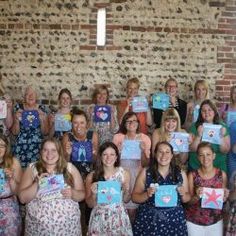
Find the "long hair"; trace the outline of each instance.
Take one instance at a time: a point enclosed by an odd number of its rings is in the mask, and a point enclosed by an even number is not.
[[[42,154],[44,146],[47,142],[50,142],[54,144],[56,148],[59,158],[56,165],[55,172],[57,174],[63,174],[64,178],[68,185],[73,186],[73,180],[72,176],[69,172],[67,168],[68,163],[67,162],[64,156],[64,155],[61,143],[55,138],[47,138],[42,142],[40,152],[40,157],[38,161],[39,162],[36,162],[35,166],[37,170],[39,175],[43,173],[47,173],[46,166],[46,165],[43,159],[42,158]]]
[[[167,138],[168,134],[166,130],[165,131],[164,123],[166,120],[173,119],[177,121],[177,126],[175,132],[180,132],[181,130],[181,123],[179,115],[176,109],[174,108],[170,108],[165,111],[164,111],[162,116],[161,125],[159,129],[160,131],[160,141],[166,141],[168,137]]]
[[[138,122],[138,126],[136,132],[139,133],[140,131],[140,122],[138,118],[136,113],[134,112],[128,112],[123,116],[118,133],[127,134],[127,132],[126,123],[129,118],[133,116],[135,116]]]
[[[200,84],[201,85],[204,87],[206,91],[206,95],[205,99],[209,99],[209,86],[206,80],[198,80],[195,82],[194,89],[194,97],[196,100],[196,94],[197,88]]]
[[[93,182],[95,182],[100,181],[104,179],[104,170],[102,161],[102,157],[103,153],[107,148],[111,148],[115,150],[116,156],[117,158],[114,164],[114,167],[119,167],[120,165],[120,156],[119,151],[117,147],[113,142],[108,141],[106,142],[105,142],[100,146],[98,151],[98,155],[96,159],[94,171],[93,178]]]
[[[105,90],[107,94],[107,98],[106,103],[110,102],[109,101],[109,95],[110,97],[108,87],[105,85],[101,85],[96,88],[95,89],[92,95],[92,102],[95,104],[97,104],[97,95],[99,94],[104,90]]]
[[[69,89],[65,88],[64,88],[62,89],[61,89],[58,96],[58,100],[60,100],[61,97],[64,93],[68,95],[72,101],[72,95]]]
[[[205,105],[209,105],[210,107],[214,112],[213,124],[219,124],[220,122],[220,118],[216,105],[209,99],[207,99],[203,101],[200,106],[198,120],[197,118],[196,124],[196,128],[204,123],[204,121],[201,113],[202,109],[203,106]]]
[[[158,171],[158,165],[159,165],[156,157],[157,155],[157,153],[161,145],[165,145],[169,147],[171,151],[172,156],[173,155],[172,159],[170,163],[170,173],[174,182],[178,181],[177,180],[177,171],[180,171],[180,169],[177,165],[176,167],[175,161],[173,147],[167,141],[157,142],[154,152],[154,156],[151,159],[151,161],[149,167],[151,175],[155,182],[157,182],[160,175]]]
[[[235,85],[231,87],[230,92],[230,101],[232,104],[236,103],[236,101],[233,100],[233,94],[235,89],[236,91],[236,85]]]
[[[5,154],[3,156],[3,160],[0,164],[0,168],[11,168],[13,164],[13,157],[11,153],[10,143],[7,137],[2,134],[0,134],[0,141],[1,139],[4,143],[6,147],[5,148]]]

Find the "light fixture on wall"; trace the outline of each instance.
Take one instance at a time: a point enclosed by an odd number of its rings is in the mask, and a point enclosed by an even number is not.
[[[96,43],[97,41],[97,46],[105,46],[106,40],[106,9],[104,8],[100,8],[99,10],[98,8],[97,15],[97,39]]]

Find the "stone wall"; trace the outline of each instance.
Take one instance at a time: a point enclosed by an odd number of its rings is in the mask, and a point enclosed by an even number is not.
[[[132,77],[140,78],[141,85],[141,94],[149,94],[162,89],[166,79],[172,77],[177,79],[180,85],[180,96],[186,100],[190,99],[192,95],[192,86],[197,79],[206,79],[210,85],[212,98],[216,99],[219,103],[228,101],[229,91],[230,86],[236,82],[236,56],[236,0],[113,0],[0,0],[0,64],[2,83],[7,91],[17,100],[22,98],[22,89],[27,84],[33,84],[38,88],[40,100],[46,104],[54,104],[60,88],[67,87],[71,90],[75,100],[75,104],[82,105],[88,104],[94,84],[109,84],[112,92],[111,100],[116,101],[125,96],[124,88],[127,80]],[[99,7],[107,7],[107,42],[105,47],[96,47],[96,15]]]

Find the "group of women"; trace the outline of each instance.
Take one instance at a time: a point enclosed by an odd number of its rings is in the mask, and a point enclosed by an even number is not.
[[[177,81],[173,79],[166,80],[165,92],[169,97],[169,108],[165,110],[155,108],[136,113],[132,109],[133,98],[139,96],[139,82],[135,77],[127,82],[127,98],[115,106],[109,103],[109,89],[105,86],[100,86],[95,89],[92,99],[93,103],[85,111],[72,106],[72,95],[68,89],[61,89],[58,98],[59,102],[58,109],[49,111],[43,106],[37,104],[37,93],[32,86],[26,87],[23,104],[13,105],[9,96],[3,97],[7,105],[7,116],[1,120],[2,133],[0,137],[0,235],[158,235],[223,235],[223,230],[228,235],[236,235],[235,221],[236,203],[236,140],[235,133],[236,121],[229,126],[225,123],[228,111],[236,111],[236,86],[232,87],[230,104],[224,106],[218,111],[215,105],[209,98],[209,90],[207,82],[201,79],[195,83],[193,100],[188,103],[179,98]],[[222,208],[202,208],[202,201],[205,188],[222,191],[222,202],[228,201],[231,206],[225,215]],[[221,125],[219,145],[202,141],[205,123]],[[189,152],[176,151],[171,144],[171,136],[174,131],[188,134]],[[113,186],[113,193],[118,192],[120,200],[109,202],[113,196],[108,195],[106,201],[101,203],[101,195],[107,193],[109,187],[101,190],[102,182],[109,184],[118,184],[118,190]],[[163,193],[164,206],[159,205],[158,198]],[[167,205],[175,196],[176,200],[175,205]],[[25,209],[26,215],[22,214],[19,209]],[[103,111],[109,110],[109,115]],[[64,126],[59,128],[62,121]],[[220,196],[216,195],[214,201]]]

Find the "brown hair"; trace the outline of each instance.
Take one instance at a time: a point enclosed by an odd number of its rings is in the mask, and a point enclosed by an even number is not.
[[[130,117],[134,116],[136,117],[138,122],[138,126],[136,132],[139,133],[140,129],[140,122],[136,113],[134,112],[129,112],[125,113],[125,114],[122,119],[118,133],[127,134],[126,122]]]
[[[139,89],[140,87],[140,80],[139,82],[138,78],[132,78],[128,80],[126,84],[126,88],[128,88],[128,86],[132,83],[139,85],[138,86]]]
[[[0,140],[2,140],[5,144],[6,145],[5,154],[3,156],[3,160],[1,164],[0,162],[0,168],[11,168],[13,164],[13,157],[11,153],[10,143],[7,137],[2,134],[0,134]]]
[[[105,90],[107,94],[107,98],[106,103],[108,103],[109,99],[109,91],[106,85],[101,85],[96,88],[95,89],[92,95],[92,101],[95,105],[97,102],[97,95],[99,94],[104,90]]]
[[[230,90],[230,102],[232,103],[236,103],[236,101],[233,101],[232,97],[233,97],[234,90],[236,89],[236,85],[235,85],[231,87]]]
[[[65,88],[64,88],[62,89],[61,89],[58,96],[58,100],[60,100],[61,97],[64,93],[68,95],[72,101],[72,95],[69,89]]]

